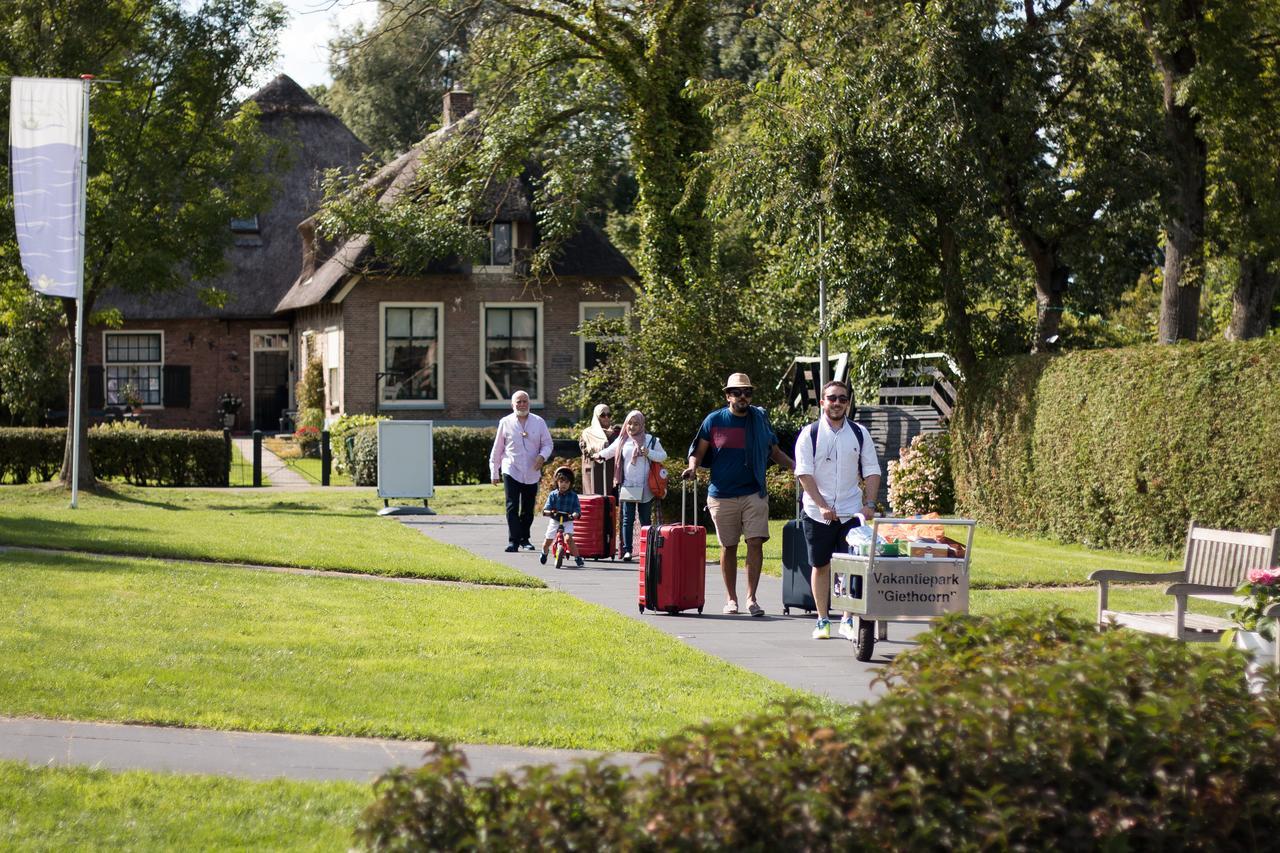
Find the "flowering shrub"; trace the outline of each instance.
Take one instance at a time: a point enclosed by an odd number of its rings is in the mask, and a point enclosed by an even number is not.
[[[901,451],[899,460],[889,462],[889,501],[895,514],[899,516],[910,516],[936,512],[945,515],[954,511],[955,491],[950,462],[950,441],[947,433],[919,434]]]
[[[1249,597],[1249,602],[1233,611],[1232,619],[1245,630],[1255,631],[1268,639],[1275,639],[1275,620],[1262,618],[1264,611],[1272,604],[1280,602],[1280,568],[1252,568],[1247,574],[1247,582],[1237,589],[1236,594]]]
[[[320,431],[317,427],[311,426],[303,426],[295,431],[294,436],[295,440],[301,449],[303,456],[315,456],[319,454]]]

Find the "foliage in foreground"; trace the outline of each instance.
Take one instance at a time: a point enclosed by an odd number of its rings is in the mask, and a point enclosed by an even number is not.
[[[655,772],[635,778],[602,763],[585,763],[562,773],[534,769],[468,785],[460,753],[445,746],[419,771],[395,770],[376,783],[378,798],[364,814],[357,836],[367,848],[493,849],[912,849],[1251,848],[1280,832],[1280,783],[1273,761],[1280,748],[1280,702],[1273,688],[1262,701],[1248,698],[1239,654],[1127,632],[1100,632],[1070,616],[1021,614],[992,619],[951,617],[888,667],[889,695],[856,718],[834,721],[788,706],[732,726],[708,724],[662,743]]]

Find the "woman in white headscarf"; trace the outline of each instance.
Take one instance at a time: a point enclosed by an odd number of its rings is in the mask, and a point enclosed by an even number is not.
[[[616,494],[616,489],[613,484],[614,476],[614,461],[597,462],[601,451],[619,435],[619,427],[612,425],[610,407],[605,404],[597,404],[594,409],[590,426],[583,431],[580,441],[582,455],[583,487],[582,495],[597,495]]]
[[[657,437],[647,433],[644,414],[637,410],[631,410],[625,419],[621,435],[599,454],[602,458],[618,460],[614,478],[619,488],[619,496],[622,507],[621,540],[624,561],[631,559],[635,515],[638,509],[642,526],[650,523],[653,497],[648,485],[650,462],[663,462],[668,456]]]

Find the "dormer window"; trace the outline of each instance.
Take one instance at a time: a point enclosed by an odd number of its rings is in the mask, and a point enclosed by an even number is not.
[[[484,251],[476,266],[479,270],[506,271],[510,270],[513,264],[514,223],[508,221],[494,221],[489,227]]]
[[[234,245],[240,247],[255,247],[263,245],[257,214],[244,218],[233,218],[230,223]]]

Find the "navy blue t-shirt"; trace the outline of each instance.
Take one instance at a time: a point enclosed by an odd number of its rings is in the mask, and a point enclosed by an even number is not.
[[[704,420],[697,434],[697,440],[706,440],[711,444],[702,462],[710,469],[710,497],[732,498],[761,492],[763,484],[758,481],[747,454],[756,420],[751,411],[743,417],[735,416],[727,406],[708,415]],[[771,430],[762,445],[766,449],[777,442]]]
[[[581,511],[580,502],[577,494],[571,489],[563,493],[554,488],[548,496],[544,509],[565,514],[571,516]]]

